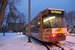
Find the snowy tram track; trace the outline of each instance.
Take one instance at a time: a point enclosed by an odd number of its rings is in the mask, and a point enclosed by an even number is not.
[[[60,41],[62,42],[54,43],[47,43],[49,44],[45,43],[47,47],[51,50],[75,50],[75,43],[67,41]]]
[[[54,45],[56,44],[51,43],[43,42],[36,39],[32,37],[32,38],[41,43],[48,49],[46,50],[58,50],[63,49],[61,47]]]
[[[46,43],[39,41],[43,44],[43,46],[44,44],[47,49],[47,50],[51,50],[50,49],[47,45]]]
[[[75,50],[75,43],[67,41],[62,41],[57,44],[57,45],[61,47],[65,50]]]
[[[37,41],[42,43],[47,49],[48,50],[65,50],[63,48],[58,45],[54,43],[49,43],[40,41],[35,38],[31,37]]]
[[[47,47],[51,50],[64,50],[64,49],[55,43],[45,43]]]
[[[39,44],[39,42],[44,45],[47,49],[47,50],[51,50],[50,49],[44,42],[40,41],[33,37],[30,38],[35,39]]]

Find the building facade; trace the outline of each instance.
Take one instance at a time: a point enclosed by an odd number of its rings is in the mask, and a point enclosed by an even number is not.
[[[17,31],[18,32],[22,31],[23,26],[24,28],[24,23],[8,23],[8,30],[11,30],[15,32]]]

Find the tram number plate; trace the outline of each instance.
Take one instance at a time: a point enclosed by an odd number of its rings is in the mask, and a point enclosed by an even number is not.
[[[62,34],[58,34],[58,36],[62,36]]]

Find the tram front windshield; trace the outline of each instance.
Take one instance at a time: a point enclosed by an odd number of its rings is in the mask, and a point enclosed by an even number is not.
[[[59,27],[63,28],[66,28],[66,24],[64,16],[60,16],[62,15],[58,16],[60,15],[56,16],[43,16],[43,28],[61,28]]]

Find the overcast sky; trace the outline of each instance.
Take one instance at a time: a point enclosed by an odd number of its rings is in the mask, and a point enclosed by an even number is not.
[[[71,11],[75,11],[75,0],[31,0],[31,20],[41,11],[45,9],[49,8],[62,9],[66,11],[67,12]],[[30,0],[22,0],[21,4],[20,2],[20,5],[17,6],[18,10],[26,15],[26,21],[28,24],[28,1]]]

